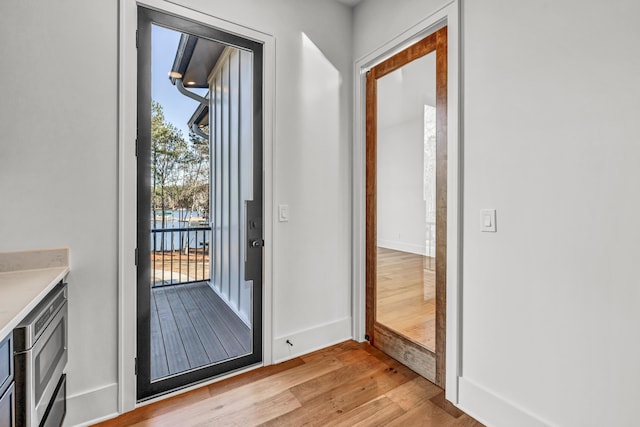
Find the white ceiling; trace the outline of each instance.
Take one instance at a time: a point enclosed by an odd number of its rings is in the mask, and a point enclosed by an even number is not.
[[[363,0],[337,0],[338,2],[342,3],[351,7],[355,6]]]

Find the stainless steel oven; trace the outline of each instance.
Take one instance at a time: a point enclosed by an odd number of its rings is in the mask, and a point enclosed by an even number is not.
[[[60,427],[66,413],[66,378],[63,372],[67,362],[67,283],[60,282],[24,320],[14,331],[16,414],[16,426],[34,427],[47,426]]]

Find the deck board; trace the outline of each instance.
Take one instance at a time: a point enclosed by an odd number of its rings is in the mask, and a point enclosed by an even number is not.
[[[162,337],[162,332],[158,316],[157,308],[154,297],[150,300],[151,305],[150,310],[151,332],[151,350],[152,348],[151,357],[151,374],[152,378],[160,378],[169,375],[169,369],[164,344]]]
[[[210,300],[215,303],[217,309],[221,316],[223,321],[246,352],[251,350],[251,331],[242,321],[238,322],[235,314],[230,307],[225,304],[219,299]]]
[[[188,370],[190,367],[189,363],[179,330],[164,289],[155,289],[155,299],[158,309],[158,315],[162,332],[163,342],[164,342],[168,365],[170,373],[182,372]]]
[[[189,363],[190,368],[196,368],[208,364],[210,360],[192,322],[189,314],[185,308],[179,294],[180,290],[173,287],[167,287],[165,292],[174,315]]]
[[[171,375],[222,361],[248,353],[251,348],[251,331],[205,282],[199,283],[151,288],[151,377],[152,381]]]
[[[214,294],[216,298],[207,298],[208,294],[207,290],[201,287],[193,287],[189,289],[211,325],[215,330],[227,353],[232,357],[243,354],[247,351],[238,339],[235,333],[229,327],[221,309],[222,300],[221,302],[218,296]]]
[[[197,304],[190,292],[180,292],[180,297],[190,315],[193,325],[198,336],[202,343],[207,354],[211,360],[223,360],[229,357],[215,331],[208,322],[206,317]]]

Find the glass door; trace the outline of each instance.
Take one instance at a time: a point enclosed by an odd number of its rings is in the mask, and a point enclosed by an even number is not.
[[[447,103],[446,26],[372,68],[367,76],[367,334],[372,344],[428,379],[443,387],[444,381],[446,258],[446,127]]]
[[[142,400],[260,362],[262,358],[262,184],[261,180],[262,152],[262,45],[197,23],[140,7],[138,11],[138,256],[138,399]]]

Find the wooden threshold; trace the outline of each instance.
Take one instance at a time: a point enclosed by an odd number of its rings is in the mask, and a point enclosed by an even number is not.
[[[397,360],[400,360],[406,366],[430,381],[435,382],[436,376],[436,357],[434,352],[424,348],[424,346],[417,344],[403,335],[399,334],[379,323],[375,323],[374,328],[376,336],[376,346],[385,353]]]

